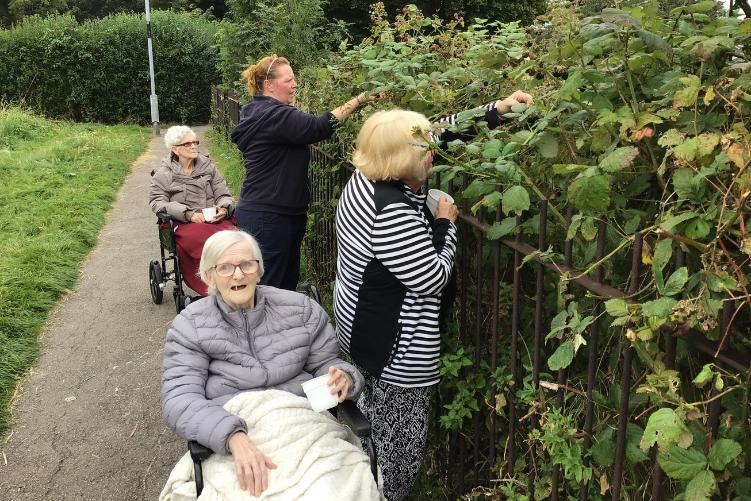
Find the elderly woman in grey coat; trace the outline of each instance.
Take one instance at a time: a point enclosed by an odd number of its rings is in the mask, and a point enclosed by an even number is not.
[[[234,209],[234,202],[224,178],[209,158],[197,152],[199,143],[193,130],[185,125],[171,126],[165,133],[164,142],[170,152],[152,178],[149,204],[154,213],[164,212],[177,222],[182,223],[175,226],[174,234],[177,254],[183,278],[187,285],[202,296],[206,296],[208,292],[205,284],[198,276],[198,267],[203,245],[207,238],[219,231],[234,228],[234,224],[230,219]],[[213,209],[215,216],[209,219],[205,217],[203,209]]]
[[[271,389],[283,390],[303,397],[302,382],[327,374],[331,393],[337,394],[340,402],[359,393],[364,381],[355,367],[339,358],[339,347],[334,331],[324,310],[304,294],[258,285],[263,272],[263,259],[254,237],[242,231],[222,231],[209,238],[204,245],[199,274],[209,287],[209,297],[190,304],[174,321],[166,337],[162,391],[163,412],[168,425],[179,435],[188,440],[195,440],[216,452],[233,456],[240,487],[258,497],[268,486],[268,469],[276,468],[275,463],[252,443],[246,434],[247,424],[240,418],[226,411],[222,406],[238,393]]]

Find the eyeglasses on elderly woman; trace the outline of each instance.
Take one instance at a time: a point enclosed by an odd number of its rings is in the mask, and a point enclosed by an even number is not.
[[[257,272],[259,268],[259,260],[245,260],[236,265],[231,263],[222,263],[214,266],[214,269],[219,276],[224,277],[228,277],[233,276],[237,267],[243,274],[248,275]]]
[[[198,146],[200,143],[200,141],[196,140],[195,140],[191,141],[188,141],[183,143],[177,144],[176,144],[173,146],[180,147]]]

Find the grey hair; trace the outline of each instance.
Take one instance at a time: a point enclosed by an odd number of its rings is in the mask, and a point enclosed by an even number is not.
[[[209,286],[209,294],[216,294],[216,289],[210,286],[208,279],[210,273],[214,273],[214,267],[223,253],[232,246],[239,243],[247,243],[249,246],[254,259],[258,259],[259,263],[258,277],[263,276],[264,270],[264,265],[260,247],[256,239],[246,232],[239,230],[224,230],[214,234],[205,241],[203,248],[199,268],[199,275],[202,281]]]
[[[193,134],[193,136],[196,136],[195,132],[189,127],[184,125],[176,125],[168,128],[164,136],[164,143],[167,148],[170,149],[175,145],[180,143],[181,139],[187,134]]]

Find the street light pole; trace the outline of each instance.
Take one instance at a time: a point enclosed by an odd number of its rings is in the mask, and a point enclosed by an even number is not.
[[[159,117],[158,100],[155,87],[155,82],[153,58],[151,25],[150,10],[150,4],[149,0],[145,0],[145,7],[147,31],[147,41],[149,68],[151,89],[150,101],[151,119],[153,126],[154,136],[160,136]]]

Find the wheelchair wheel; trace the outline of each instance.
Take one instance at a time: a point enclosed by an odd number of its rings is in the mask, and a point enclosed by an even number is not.
[[[176,313],[180,313],[191,301],[190,297],[185,295],[181,290],[175,289],[174,294]]]
[[[161,267],[157,260],[152,260],[149,265],[149,270],[150,288],[152,300],[155,304],[161,304],[163,299],[163,288],[162,290],[163,275]]]

